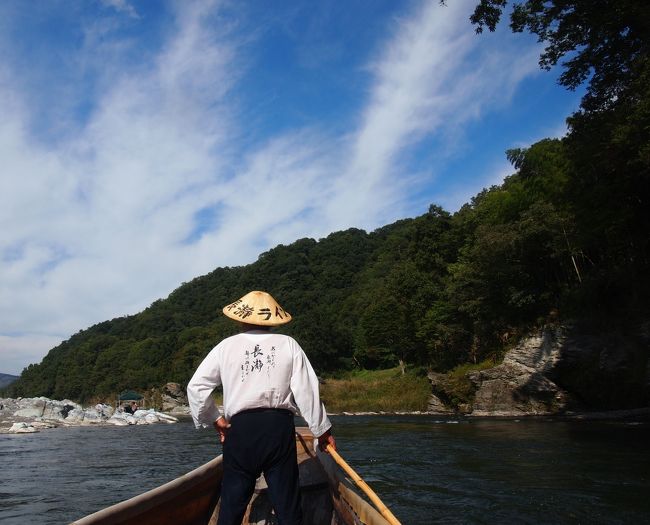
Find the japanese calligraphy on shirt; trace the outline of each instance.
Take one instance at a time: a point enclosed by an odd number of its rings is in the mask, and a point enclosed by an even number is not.
[[[244,353],[244,360],[241,366],[241,382],[244,382],[248,378],[256,374],[261,374],[264,370],[268,378],[270,377],[271,372],[275,367],[275,356],[276,350],[273,345],[269,350],[265,350],[257,343],[251,352],[248,348]]]

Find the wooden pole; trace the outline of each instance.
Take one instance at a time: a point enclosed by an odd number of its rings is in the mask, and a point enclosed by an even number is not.
[[[336,451],[331,445],[327,445],[326,449],[337,463],[350,477],[368,497],[388,522],[392,525],[402,525],[399,521],[386,506],[369,486],[347,463]]]

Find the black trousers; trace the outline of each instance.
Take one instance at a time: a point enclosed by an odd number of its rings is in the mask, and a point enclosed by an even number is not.
[[[302,525],[302,520],[296,452],[294,418],[289,410],[256,409],[241,412],[233,416],[230,421],[231,426],[223,446],[224,466],[224,474],[221,493],[221,504],[218,525],[240,525],[248,503],[254,491],[255,483],[260,474],[264,473],[268,488],[268,495],[273,506],[280,525]]]

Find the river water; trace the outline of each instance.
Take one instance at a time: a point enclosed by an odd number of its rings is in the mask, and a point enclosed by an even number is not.
[[[646,422],[586,422],[547,420],[442,419],[429,416],[332,416],[340,452],[404,524],[505,523],[532,524],[601,524],[650,523],[650,425]],[[160,485],[208,461],[221,450],[212,431],[196,431],[188,420],[178,424],[123,427],[85,427],[53,429],[36,434],[0,435],[0,464],[3,472],[0,487],[0,524],[62,524]]]

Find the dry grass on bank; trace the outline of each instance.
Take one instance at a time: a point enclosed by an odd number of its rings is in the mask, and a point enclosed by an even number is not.
[[[371,371],[364,370],[350,373],[342,378],[334,379],[326,379],[320,388],[322,397],[328,412],[344,412],[384,411],[388,412],[403,411],[425,411],[431,391],[428,379],[411,373],[402,375],[399,368],[385,370]]]

